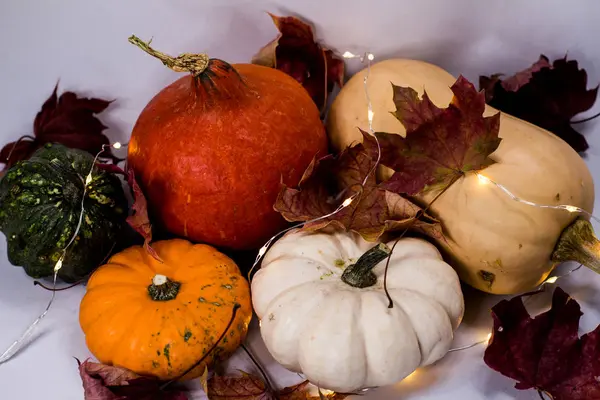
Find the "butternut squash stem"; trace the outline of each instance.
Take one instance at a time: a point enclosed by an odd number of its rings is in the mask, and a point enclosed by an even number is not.
[[[207,69],[210,59],[206,53],[197,54],[183,53],[176,57],[173,57],[154,49],[150,45],[151,41],[145,42],[140,39],[137,36],[133,35],[129,37],[128,41],[141,49],[150,55],[158,59],[166,66],[176,72],[189,72],[195,77],[200,75]]]
[[[357,288],[365,288],[374,285],[377,281],[377,276],[371,271],[375,266],[390,255],[391,250],[385,243],[381,243],[367,251],[359,258],[355,264],[349,266],[342,274],[341,279],[344,283]]]
[[[591,223],[587,220],[582,218],[578,218],[562,232],[552,255],[552,260],[558,262],[575,261],[600,274],[600,242],[594,233]]]

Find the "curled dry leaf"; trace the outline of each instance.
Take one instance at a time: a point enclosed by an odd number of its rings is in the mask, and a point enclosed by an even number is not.
[[[312,400],[320,400],[318,393],[314,394],[309,382],[305,381],[293,386],[282,389],[276,392],[272,392],[261,378],[241,371],[241,375],[235,376],[220,376],[214,375],[208,382],[208,387],[207,396],[209,400]],[[348,395],[328,391],[322,396],[328,400],[344,400]]]
[[[9,168],[17,162],[30,157],[33,152],[47,143],[60,143],[68,147],[81,149],[89,152],[94,155],[101,151],[102,145],[109,144],[108,138],[102,133],[106,128],[96,116],[103,111],[110,105],[110,101],[96,98],[81,98],[74,92],[64,92],[59,97],[57,93],[58,84],[51,95],[42,106],[34,121],[33,136],[23,136],[20,140],[6,144],[0,151],[0,162],[5,163],[5,169]],[[101,157],[107,159],[118,160],[112,153],[110,148],[106,148]]]
[[[334,227],[354,231],[362,235],[366,240],[375,241],[385,232],[409,228],[414,231],[437,237],[442,235],[439,222],[426,215],[415,221],[418,212],[422,211],[420,207],[398,194],[388,191],[376,182],[375,174],[371,173],[363,186],[364,179],[373,169],[375,162],[361,143],[346,149],[336,157],[330,155],[319,160],[314,160],[306,170],[297,189],[283,186],[276,201],[275,208],[289,222],[306,221],[332,213],[341,205],[343,201],[353,195],[357,195],[350,205],[331,217],[305,225],[303,229],[312,230],[322,229],[330,225]],[[363,132],[364,137],[369,136]]]
[[[578,335],[579,320],[582,314],[579,304],[559,287],[554,290],[551,310],[532,318],[528,313],[523,304],[522,298],[528,294],[500,302],[491,309],[494,322],[494,329],[491,341],[485,352],[484,361],[491,368],[510,378],[517,380],[516,388],[521,390],[533,388],[547,393],[554,400],[569,400],[600,399],[600,385],[598,379],[600,375],[600,326],[593,331],[580,337]]]
[[[84,400],[188,400],[188,396],[183,391],[177,390],[161,390],[161,382],[155,379],[141,376],[129,370],[123,368],[105,365],[87,360],[82,363],[77,359],[84,390]]]
[[[137,181],[136,181],[134,172],[130,167],[127,174],[127,181],[133,193],[134,202],[132,207],[133,213],[127,219],[127,223],[144,238],[144,247],[157,261],[162,262],[162,260],[150,245],[152,238],[152,226],[148,216],[147,203],[145,196]]]
[[[485,90],[486,96],[486,101],[489,105],[516,117],[537,125],[552,132],[564,140],[578,152],[583,152],[589,147],[585,137],[575,130],[571,125],[574,116],[591,108],[596,101],[598,86],[592,89],[587,90],[587,74],[585,69],[579,69],[577,61],[564,58],[555,60],[551,65],[547,57],[541,55],[539,60],[530,67],[509,78],[502,80],[500,74],[480,77],[480,88]]]
[[[242,372],[241,376],[223,376],[213,375],[208,381],[208,388],[207,395],[210,400],[275,400],[275,396],[267,387],[264,381],[257,376]]]
[[[295,79],[304,86],[319,109],[323,110],[327,103],[328,94],[333,90],[335,84],[342,87],[344,76],[344,62],[335,56],[333,52],[324,48],[315,41],[312,27],[296,17],[281,17],[269,14],[280,33],[274,40],[262,48],[252,59],[253,63],[281,70]]]
[[[394,174],[382,187],[392,192],[413,195],[429,190],[442,189],[467,172],[482,169],[494,162],[489,156],[497,149],[501,140],[498,136],[499,130],[499,114],[489,117],[483,117],[485,106],[484,94],[478,92],[471,83],[461,76],[451,88],[454,94],[451,104],[446,109],[440,109],[432,103],[426,92],[420,99],[416,91],[411,88],[392,85],[396,111],[393,113],[406,129],[406,138],[396,134],[376,132],[381,148],[381,163],[395,170]],[[376,150],[376,142],[370,135],[365,135],[364,143],[372,155]]]

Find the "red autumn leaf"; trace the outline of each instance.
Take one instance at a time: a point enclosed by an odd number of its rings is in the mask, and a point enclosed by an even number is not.
[[[128,224],[144,238],[144,247],[157,261],[162,262],[162,260],[150,245],[152,238],[152,226],[148,216],[147,203],[145,196],[137,181],[136,182],[134,171],[130,168],[127,175],[127,181],[133,193],[133,198],[134,202],[132,207],[133,213],[126,220]]]
[[[274,393],[265,383],[260,377],[243,372],[237,376],[222,376],[214,375],[208,381],[208,385],[207,396],[209,400],[311,400],[319,400],[321,396],[316,396],[312,395],[309,389],[309,382],[305,381],[293,386],[284,388]],[[328,400],[343,400],[349,395],[330,392],[321,398]]]
[[[291,76],[304,86],[319,109],[323,110],[327,103],[328,95],[333,89],[336,83],[340,88],[343,84],[344,72],[344,61],[334,56],[333,52],[324,48],[315,41],[312,27],[295,17],[279,17],[269,13],[280,33],[276,38],[261,49],[252,59],[253,63],[281,70]]]
[[[386,231],[400,230],[409,227],[415,231],[438,237],[442,235],[439,223],[426,215],[416,220],[415,219],[421,208],[404,197],[386,190],[376,183],[375,173],[371,173],[361,191],[361,187],[365,178],[373,169],[375,162],[362,145],[358,144],[345,150],[336,157],[328,156],[312,162],[305,172],[297,189],[282,186],[274,207],[287,221],[308,221],[334,212],[345,199],[356,196],[350,205],[332,216],[306,225],[303,229],[314,230],[323,228],[329,225],[357,232],[370,241],[375,241]]]
[[[477,92],[473,85],[461,75],[451,88],[454,94],[451,104],[446,109],[441,109],[434,105],[425,92],[421,100],[414,89],[392,85],[396,110],[393,114],[406,127],[406,138],[396,134],[376,132],[381,148],[381,163],[395,170],[394,175],[384,184],[384,188],[393,192],[414,195],[428,190],[444,188],[455,180],[469,171],[479,170],[494,162],[488,157],[499,146],[499,114],[489,117],[483,117],[485,103],[483,94]],[[372,154],[375,142],[371,136],[365,135],[365,144]]]
[[[506,376],[518,381],[515,387],[522,390],[533,388],[547,393],[555,400],[581,400],[600,399],[600,384],[598,380],[600,373],[600,325],[593,331],[578,338],[579,321],[582,314],[579,304],[560,288],[556,288],[553,295],[552,306],[550,310],[532,319],[523,305],[522,296],[500,302],[491,309],[494,322],[493,336],[484,356],[485,363],[491,368]]]
[[[579,69],[577,61],[564,58],[555,60],[551,65],[547,57],[541,55],[539,60],[529,68],[503,81],[498,74],[488,77],[480,76],[480,88],[485,89],[486,95],[486,100],[489,105],[516,117],[532,123],[552,132],[564,140],[578,152],[583,152],[589,147],[585,138],[570,125],[578,121],[572,121],[574,116],[591,108],[594,104],[597,96],[598,86],[587,91],[587,72],[583,69]]]
[[[152,378],[144,377],[124,368],[109,366],[87,360],[82,363],[77,360],[84,390],[84,400],[188,400],[188,396],[183,391],[177,390],[165,390],[161,389],[162,382]]]
[[[5,163],[5,169],[9,168],[19,160],[28,159],[34,151],[47,143],[60,143],[68,147],[82,149],[95,155],[102,150],[102,145],[109,144],[108,138],[102,133],[106,128],[95,115],[101,113],[110,105],[110,101],[94,98],[79,98],[74,92],[64,92],[59,98],[57,94],[58,84],[52,94],[46,101],[34,121],[33,136],[26,135],[17,141],[9,143],[0,150],[0,162]],[[118,160],[112,153],[109,146],[103,153],[101,158],[106,159]]]

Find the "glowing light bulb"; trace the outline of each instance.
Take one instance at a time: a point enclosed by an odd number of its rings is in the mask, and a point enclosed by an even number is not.
[[[122,146],[123,145],[119,142],[116,142],[111,146],[116,149],[120,149]]]
[[[372,123],[374,115],[374,113],[370,108],[368,111],[368,119],[369,123]]]
[[[258,253],[258,256],[261,257],[265,254],[267,250],[267,246],[262,246],[264,247],[261,247]]]
[[[477,173],[477,176],[480,184],[484,185],[490,183],[490,179],[486,177],[483,175]]]
[[[558,280],[558,276],[553,276],[549,278],[544,282],[547,283],[552,283],[550,284],[554,283]]]
[[[62,267],[63,263],[63,258],[61,257],[56,263],[54,267],[54,272],[58,272]]]
[[[352,202],[354,200],[351,196],[350,198],[348,198],[342,203],[342,207],[344,208],[349,206]]]
[[[90,184],[92,180],[92,175],[91,173],[87,175],[85,180],[85,184],[86,186]]]
[[[344,58],[353,58],[358,57],[352,53],[348,51],[347,51],[341,56]]]
[[[575,206],[569,205],[567,205],[564,207],[567,211],[572,212],[579,212],[580,210],[580,208]]]
[[[368,60],[373,61],[374,59],[374,55],[371,53],[370,52],[367,56]]]
[[[414,379],[417,374],[418,374],[419,370],[417,369],[404,378],[403,381],[409,381]]]
[[[488,342],[489,342],[492,337],[492,333],[490,332],[487,336],[485,341]]]

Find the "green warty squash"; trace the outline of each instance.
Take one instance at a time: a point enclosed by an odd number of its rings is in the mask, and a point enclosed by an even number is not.
[[[35,278],[51,276],[55,265],[77,228],[81,209],[81,203],[86,177],[94,160],[91,154],[57,144],[47,144],[33,154],[30,159],[19,162],[9,169],[0,182],[0,229],[7,237],[8,260],[14,265],[23,267],[28,275]],[[87,275],[109,255],[125,222],[127,215],[127,201],[120,181],[116,176],[95,167],[91,181],[88,185],[84,202],[84,212],[79,233],[67,251],[58,276],[64,281],[74,282]]]

